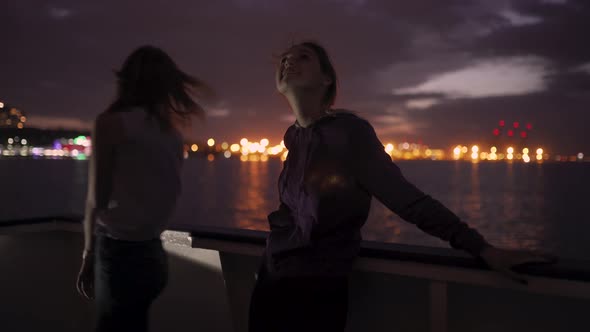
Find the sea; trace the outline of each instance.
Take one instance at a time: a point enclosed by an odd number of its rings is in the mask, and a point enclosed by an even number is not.
[[[471,226],[477,229],[492,244],[507,248],[538,250],[571,259],[590,260],[590,163],[575,162],[515,163],[501,162],[433,161],[396,161],[405,176],[419,188],[440,201]],[[264,162],[244,162],[234,157],[227,159],[220,155],[209,161],[206,156],[199,155],[185,160],[182,177],[183,191],[171,223],[189,228],[194,224],[243,229],[268,230],[267,215],[279,206],[277,182],[283,164],[278,158]],[[88,161],[67,159],[33,159],[0,157],[0,223],[38,217],[83,215],[87,187]],[[441,247],[448,247],[447,243],[422,232],[414,225],[403,220],[374,198],[369,218],[362,230],[364,240]],[[150,190],[148,182],[145,190]]]

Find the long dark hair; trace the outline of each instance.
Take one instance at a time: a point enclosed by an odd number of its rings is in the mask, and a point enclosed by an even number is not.
[[[157,119],[163,129],[170,129],[172,125],[172,116],[177,115],[181,120],[190,121],[189,115],[195,115],[204,120],[205,113],[202,107],[194,101],[192,95],[205,96],[213,94],[208,86],[198,79],[181,71],[167,53],[157,47],[149,46],[142,46],[131,53],[125,61],[121,69],[115,72],[117,78],[118,88],[116,99],[109,107],[107,111],[124,111],[135,106],[143,107],[147,113]]]

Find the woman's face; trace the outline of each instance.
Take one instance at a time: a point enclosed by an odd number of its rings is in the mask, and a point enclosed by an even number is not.
[[[323,89],[329,85],[331,81],[327,76],[322,73],[321,67],[316,53],[310,48],[303,46],[294,46],[285,52],[281,57],[276,73],[276,86],[278,91],[283,95],[293,89],[299,89],[303,88],[310,89]]]

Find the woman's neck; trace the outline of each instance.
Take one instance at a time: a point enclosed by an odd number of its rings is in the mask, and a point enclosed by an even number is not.
[[[323,106],[321,102],[321,96],[316,96],[306,94],[308,95],[286,96],[288,101],[295,116],[298,124],[302,127],[308,127],[320,118],[326,115],[327,107]]]

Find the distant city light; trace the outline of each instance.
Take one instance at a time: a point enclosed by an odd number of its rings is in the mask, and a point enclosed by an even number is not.
[[[24,123],[24,122],[28,121],[27,120],[26,116],[21,116],[20,119],[20,121]]]
[[[575,154],[554,156],[546,153],[541,147],[535,149],[522,146],[527,140],[523,140],[519,142],[509,141],[510,146],[490,146],[475,144],[461,144],[453,146],[450,151],[441,149],[434,149],[421,142],[384,143],[384,151],[395,160],[459,160],[479,162],[503,160],[515,163],[519,161],[526,163],[536,160],[540,162],[547,160],[565,162],[583,162],[588,160],[582,152]],[[52,146],[37,147],[33,145],[26,139],[18,137],[23,135],[7,138],[8,144],[4,143],[6,148],[0,148],[0,155],[9,156],[30,156],[62,159],[59,157],[82,160],[91,155],[91,140],[89,136],[81,135],[74,138],[60,138],[55,140]],[[278,144],[272,142],[267,138],[250,141],[246,138],[242,138],[239,144],[225,141],[219,145],[212,137],[205,141],[211,149],[204,149],[208,160],[231,158],[235,154],[241,154],[240,160],[244,161],[263,162],[279,158],[283,161],[287,160],[288,152],[283,141]],[[188,158],[191,151],[195,153],[204,150],[195,143],[185,145],[184,157]],[[25,117],[19,114],[19,118]],[[524,128],[524,124],[519,125]],[[499,153],[500,149],[504,153]]]
[[[510,137],[512,137],[514,134],[513,130],[508,130],[507,135]]]
[[[259,148],[260,148],[260,144],[258,142],[254,142],[249,145],[249,150],[251,153],[255,153],[258,152]]]
[[[389,155],[394,149],[394,148],[393,144],[389,143],[387,145],[386,143],[385,150]]]
[[[0,108],[4,108],[4,103],[2,102],[0,102]]]
[[[531,162],[530,161],[530,157],[526,154],[524,156],[523,154],[523,158],[522,156],[524,162],[527,163]]]
[[[86,141],[86,136],[81,136],[83,135],[76,137],[74,140],[74,144],[77,145],[84,145],[84,144]]]
[[[513,126],[515,129],[518,128],[519,128],[519,122],[515,122],[514,121]]]
[[[504,120],[500,120],[499,122],[499,126],[501,127],[505,126],[505,121]]]

